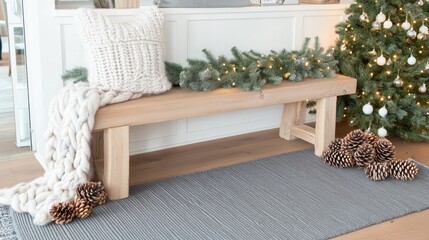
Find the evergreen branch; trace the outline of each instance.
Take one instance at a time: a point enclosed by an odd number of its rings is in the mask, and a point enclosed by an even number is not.
[[[73,80],[73,83],[81,82],[85,82],[88,81],[88,72],[86,68],[82,67],[76,67],[70,70],[66,70],[66,71],[61,77],[63,81]]]

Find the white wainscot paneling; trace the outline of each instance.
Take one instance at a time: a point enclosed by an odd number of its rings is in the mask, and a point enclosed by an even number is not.
[[[178,42],[177,31],[178,33],[177,21],[166,21],[165,28],[165,46],[166,50],[165,57],[167,61],[177,62],[178,60],[177,61],[178,55],[177,57]]]
[[[200,51],[206,48],[216,55],[223,54],[227,56],[231,56],[230,51],[232,47],[237,46],[241,51],[255,50],[263,53],[267,53],[271,50],[290,49],[294,49],[295,45],[295,17],[281,17],[271,18],[266,16],[249,19],[244,18],[240,19],[211,19],[193,20],[188,22],[188,57],[193,58],[201,58],[205,55]]]
[[[245,129],[241,126],[246,125],[252,125],[255,130],[264,129],[268,127],[278,127],[280,123],[281,114],[282,106],[280,105],[273,106],[262,108],[245,110],[228,113],[220,114],[212,116],[199,117],[193,118],[188,119],[187,124],[187,133],[200,132],[213,132],[222,135],[224,131],[241,132]]]
[[[337,36],[335,32],[335,26],[341,21],[342,17],[342,13],[338,13],[338,15],[333,15],[307,16],[303,17],[303,38],[308,37],[313,38],[318,36],[320,41],[321,46],[325,48],[332,47]],[[323,27],[320,25],[323,24]]]
[[[79,66],[85,66],[87,65],[84,53],[84,49],[82,43],[81,45],[81,40],[75,29],[74,25],[70,24],[61,25],[62,59],[63,71],[69,69]]]

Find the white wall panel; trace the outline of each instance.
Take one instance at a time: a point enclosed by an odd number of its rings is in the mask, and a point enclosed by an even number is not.
[[[289,49],[294,49],[295,17],[285,17],[271,18],[267,16],[262,17],[249,19],[245,18],[239,19],[226,19],[194,20],[188,22],[188,57],[193,58],[201,58],[205,56],[200,50],[206,48],[216,55],[223,54],[230,57],[230,49],[235,46],[241,51],[255,50],[263,53],[267,53],[271,50],[275,49],[279,50],[284,48]]]

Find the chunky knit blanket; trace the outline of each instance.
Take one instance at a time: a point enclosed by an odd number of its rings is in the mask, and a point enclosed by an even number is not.
[[[91,132],[94,125],[94,121],[96,112],[99,108],[108,104],[126,101],[130,99],[141,97],[141,93],[137,94],[112,91],[103,91],[84,83],[79,83],[62,88],[54,100],[51,103],[49,111],[50,120],[46,135],[46,162],[47,170],[44,176],[38,178],[28,183],[21,183],[11,188],[0,190],[0,204],[9,205],[17,212],[27,212],[34,217],[33,222],[38,225],[43,225],[50,222],[49,211],[53,203],[68,201],[74,198],[76,189],[79,184],[90,180],[92,172],[90,158],[91,154],[90,149]]]

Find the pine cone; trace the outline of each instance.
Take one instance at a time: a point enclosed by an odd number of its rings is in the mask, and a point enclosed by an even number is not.
[[[92,213],[93,205],[92,203],[88,202],[81,198],[76,198],[75,201],[75,213],[76,217],[81,218],[87,218]]]
[[[356,164],[355,163],[352,156],[350,152],[345,150],[331,151],[333,150],[328,150],[323,152],[322,157],[324,159],[325,163],[335,167],[345,168],[354,166]]]
[[[365,168],[367,165],[372,163],[375,159],[375,150],[373,146],[367,143],[364,143],[357,149],[353,156],[357,166],[361,168]]]
[[[335,139],[329,143],[328,148],[328,149],[333,151],[337,151],[341,149],[343,144],[343,140],[341,138],[337,138]]]
[[[376,156],[375,161],[380,162],[387,162],[395,159],[396,155],[395,147],[393,145],[390,141],[384,138],[381,138],[376,142],[374,148],[375,146]]]
[[[392,177],[393,177],[400,180],[410,180],[414,179],[417,174],[418,174],[419,170],[416,163],[412,161],[414,160],[410,158],[406,160],[394,160],[390,162],[390,169]]]
[[[93,204],[94,205],[104,204],[106,201],[107,197],[107,193],[105,189],[103,184],[100,182],[87,182],[80,184],[76,190],[76,198],[80,199],[84,199],[84,200]]]
[[[345,136],[343,140],[343,148],[352,152],[353,154],[361,144],[365,142],[366,135],[362,130],[358,129],[352,131]]]
[[[379,139],[378,136],[371,132],[365,132],[365,143],[367,143],[371,145],[371,146],[375,146],[374,145],[378,140]]]
[[[65,202],[67,203],[59,202],[61,203],[56,203],[52,205],[49,213],[51,217],[52,220],[57,224],[66,224],[72,221],[75,216],[75,207],[73,203],[74,202]]]
[[[384,180],[385,178],[389,176],[390,172],[390,170],[387,164],[383,162],[382,163],[378,162],[374,162],[365,167],[365,173],[367,176],[369,178],[374,181]]]

